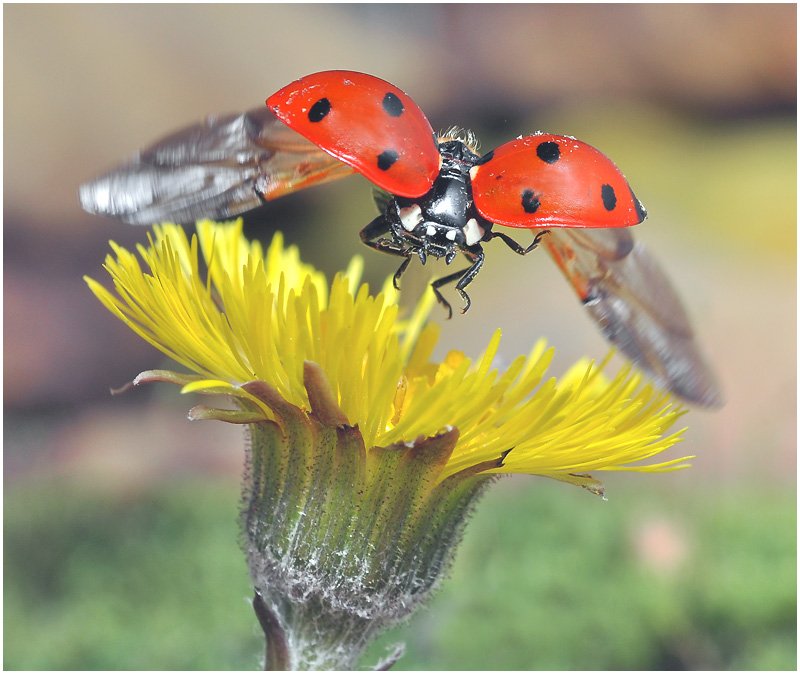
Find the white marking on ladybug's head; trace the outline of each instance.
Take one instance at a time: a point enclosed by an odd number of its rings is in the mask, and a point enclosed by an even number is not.
[[[455,229],[451,229],[447,231],[445,235],[448,240],[453,241],[455,240],[457,235],[457,231]]]
[[[470,246],[476,244],[482,239],[486,231],[480,226],[475,218],[470,218],[467,222],[463,229],[465,237],[465,245]]]
[[[426,229],[426,235],[430,237],[434,236],[436,232],[436,228],[433,224],[429,224]]]
[[[411,205],[411,206],[399,209],[398,213],[401,224],[406,231],[413,231],[415,228],[423,219],[420,206],[416,204]]]

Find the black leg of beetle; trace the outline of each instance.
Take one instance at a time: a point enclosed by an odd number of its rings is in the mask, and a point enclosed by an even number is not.
[[[444,297],[439,290],[439,287],[455,281],[461,277],[468,270],[463,270],[439,279],[438,279],[431,283],[431,286],[437,300],[445,309],[448,313],[448,320],[452,318],[452,308],[449,302]]]
[[[396,290],[400,290],[399,283],[401,277],[406,270],[411,260],[410,254],[408,254],[405,259],[395,273],[393,277],[393,285]]]
[[[466,305],[462,308],[462,314],[467,312],[471,305],[471,301],[464,289],[472,282],[482,267],[484,262],[484,252],[480,250],[474,255],[468,255],[468,259],[474,259],[473,265],[468,268],[456,285],[456,289],[460,294]]]
[[[360,237],[364,243],[390,233],[392,229],[384,216],[380,215],[375,218],[360,231]]]
[[[530,246],[526,249],[526,253],[531,251],[535,249],[540,243],[542,238],[546,235],[550,233],[549,230],[540,230],[535,236],[533,241]]]
[[[368,246],[378,251],[395,255],[404,256],[408,255],[406,247],[395,241],[379,237],[390,235],[392,231],[384,216],[378,216],[360,231],[360,235],[362,242]]]
[[[361,230],[360,235],[363,242],[368,246],[378,251],[398,256],[404,256],[405,259],[393,276],[393,284],[395,289],[399,290],[399,280],[409,265],[413,251],[408,247],[397,242],[384,239],[378,239],[376,238],[392,232],[383,216],[379,216]]]
[[[452,318],[452,307],[446,300],[438,288],[458,280],[456,288],[461,296],[465,303],[462,313],[465,313],[471,305],[471,301],[464,289],[473,279],[483,265],[484,257],[484,252],[481,250],[476,253],[464,254],[473,262],[472,266],[436,280],[431,285],[437,299],[444,307],[448,312],[448,319]]]
[[[537,248],[543,236],[550,232],[547,230],[542,230],[536,234],[532,243],[526,248],[524,248],[513,239],[507,235],[501,232],[493,231],[491,233],[491,238],[498,237],[510,248],[516,253],[520,255],[525,255]]]

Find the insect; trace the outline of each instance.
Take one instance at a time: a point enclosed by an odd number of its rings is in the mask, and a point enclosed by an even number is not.
[[[399,88],[374,76],[348,71],[327,71],[303,77],[268,97],[265,107],[242,114],[208,118],[204,123],[179,131],[138,154],[132,161],[80,187],[82,208],[134,224],[232,217],[294,191],[359,172],[374,184],[380,214],[361,230],[361,238],[370,248],[403,258],[393,278],[396,286],[412,259],[443,258],[449,266],[461,253],[469,265],[431,283],[438,301],[453,314],[440,288],[453,283],[467,311],[471,303],[466,289],[485,264],[483,245],[497,238],[521,256],[542,245],[555,261],[606,338],[657,381],[688,401],[711,407],[722,403],[719,389],[696,344],[686,312],[663,271],[641,244],[635,242],[627,227],[641,223],[647,215],[620,170],[594,147],[568,136],[541,133],[520,137],[480,156],[472,132],[452,129],[436,135],[422,110]],[[530,230],[534,239],[525,247],[496,226]]]

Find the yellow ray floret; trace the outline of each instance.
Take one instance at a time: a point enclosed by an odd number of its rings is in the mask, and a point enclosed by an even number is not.
[[[190,239],[178,225],[156,226],[147,246],[138,246],[138,257],[114,243],[104,265],[113,282],[113,292],[88,277],[86,281],[103,304],[146,341],[197,375],[183,390],[227,393],[261,404],[239,387],[250,380],[263,380],[275,388],[289,403],[309,409],[303,378],[304,361],[319,363],[346,418],[360,429],[367,448],[414,440],[452,426],[459,428],[459,441],[441,478],[507,453],[504,464],[492,471],[536,474],[562,479],[597,470],[664,471],[684,467],[689,457],[646,463],[681,439],[682,431],[667,433],[683,411],[667,394],[655,390],[627,367],[609,381],[591,361],[579,362],[560,380],[545,376],[553,353],[542,341],[502,372],[492,367],[500,345],[499,330],[476,360],[454,351],[437,363],[432,356],[438,337],[438,327],[425,321],[434,302],[429,292],[405,321],[399,316],[398,298],[390,279],[376,296],[360,280],[362,265],[359,257],[329,285],[322,274],[301,260],[296,247],[286,247],[278,234],[266,251],[243,237],[241,221],[222,225],[205,221]]]

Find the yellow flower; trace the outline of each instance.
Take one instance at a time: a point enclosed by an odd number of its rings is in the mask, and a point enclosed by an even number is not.
[[[586,471],[615,470],[664,471],[684,467],[686,458],[649,462],[681,439],[681,432],[667,433],[683,410],[627,367],[609,381],[591,361],[578,362],[560,380],[545,376],[553,354],[541,341],[502,372],[492,366],[501,343],[499,330],[475,361],[453,350],[438,363],[432,356],[438,337],[438,327],[426,321],[434,302],[431,292],[404,318],[390,278],[376,296],[360,283],[361,263],[358,258],[330,284],[277,235],[267,250],[243,239],[241,222],[225,225],[201,222],[191,240],[177,225],[156,226],[148,246],[138,246],[138,257],[115,244],[104,265],[114,283],[113,293],[88,277],[86,282],[105,306],[144,339],[188,369],[187,373],[148,370],[135,380],[179,383],[185,392],[224,393],[238,400],[236,411],[195,407],[189,416],[247,424],[248,433],[241,510],[244,545],[255,592],[254,607],[267,639],[267,661],[274,669],[353,670],[366,644],[378,633],[406,617],[432,593],[450,563],[470,510],[496,473],[526,473],[560,479],[602,493],[601,487]]]
[[[318,363],[347,422],[361,431],[366,449],[432,436],[452,426],[459,430],[458,442],[438,478],[439,483],[458,472],[495,462],[480,469],[488,473],[523,473],[546,476],[594,488],[587,472],[606,470],[666,471],[685,467],[688,457],[651,462],[681,439],[682,431],[667,433],[684,409],[628,368],[608,380],[600,367],[588,361],[578,363],[561,379],[545,376],[554,352],[541,341],[502,372],[492,366],[500,345],[499,329],[476,360],[452,351],[439,363],[431,357],[438,338],[438,327],[425,321],[434,302],[428,293],[407,318],[399,315],[398,296],[389,279],[376,296],[360,280],[362,264],[358,257],[328,286],[322,274],[300,260],[296,247],[285,247],[277,234],[267,250],[243,237],[241,222],[223,224],[200,222],[191,239],[175,224],[156,227],[148,246],[138,246],[139,257],[112,242],[113,255],[107,257],[104,265],[113,280],[114,293],[87,277],[90,288],[103,304],[141,337],[195,374],[189,375],[162,374],[164,378],[184,384],[184,392],[228,393],[271,420],[274,411],[243,385],[256,379],[268,383],[288,402],[304,410],[311,409],[303,374],[306,361]]]

